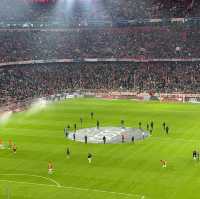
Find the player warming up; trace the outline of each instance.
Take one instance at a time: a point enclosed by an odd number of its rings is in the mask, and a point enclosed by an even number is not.
[[[12,149],[13,143],[11,139],[9,139],[8,144],[8,149]]]
[[[68,131],[66,127],[64,129],[64,134],[67,139],[68,136]]]
[[[97,129],[99,129],[100,125],[99,119],[98,121],[97,119],[97,122],[96,126],[97,124]]]
[[[149,131],[149,124],[147,122],[147,131]]]
[[[154,122],[152,121],[151,120],[150,125],[150,126],[153,131],[154,127]]]
[[[84,136],[85,144],[87,144],[87,138],[88,140],[87,135]]]
[[[106,144],[106,138],[107,137],[103,136],[103,143]]]
[[[66,153],[68,160],[70,157],[70,150],[68,146],[67,148]]]
[[[92,154],[90,153],[88,153],[88,161],[90,165],[92,161]]]
[[[124,143],[125,137],[123,134],[121,135],[122,143]]]
[[[133,144],[135,139],[133,135],[131,139],[131,140]]]
[[[92,112],[90,114],[92,120],[94,116],[94,113]]]
[[[124,120],[121,120],[121,128],[125,128],[125,124]]]
[[[166,126],[166,123],[164,121],[162,125],[163,126],[163,130],[165,130]]]
[[[48,174],[52,174],[53,172],[53,165],[51,161],[49,161],[48,166]]]
[[[0,137],[0,149],[4,149],[4,146],[3,141]]]
[[[16,144],[13,144],[12,149],[13,149],[13,153],[16,154],[16,150],[17,150]]]
[[[74,132],[76,132],[77,128],[76,122],[74,125]]]
[[[169,127],[167,125],[165,128],[166,134],[170,133],[169,132]]]
[[[139,124],[138,123],[140,130],[141,128],[142,123],[140,121]]]
[[[192,154],[194,160],[196,160],[197,156],[197,151],[195,149]]]
[[[81,127],[82,129],[83,120],[82,116],[81,118],[80,116],[80,121]]]
[[[166,168],[167,166],[167,161],[165,160],[160,160],[161,163],[163,168]]]
[[[74,142],[76,138],[76,135],[77,134],[73,133],[73,138]]]

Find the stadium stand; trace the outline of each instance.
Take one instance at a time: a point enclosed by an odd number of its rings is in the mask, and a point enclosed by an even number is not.
[[[70,6],[67,0],[57,1],[58,7],[57,5],[56,12],[54,6],[57,2],[53,1],[54,3],[36,5],[29,0],[1,0],[0,9],[1,11],[0,16],[1,20],[6,21],[14,20],[15,21],[55,21],[59,20],[70,21],[76,24],[81,24],[83,20],[91,19],[104,20],[129,19],[154,18],[161,18],[184,17],[195,17],[199,16],[199,11],[200,7],[198,1],[192,0],[166,0],[162,1],[158,0],[125,0],[87,0],[89,1],[75,0],[73,2],[73,6],[69,7]],[[70,10],[70,12],[66,12],[66,9]]]
[[[199,58],[199,53],[200,49],[199,40],[200,34],[199,29],[181,28],[154,28],[146,27],[144,28],[121,28],[99,29],[75,29],[60,31],[41,31],[35,30],[31,31],[27,30],[19,31],[0,31],[0,52],[1,50],[0,58],[1,62],[18,61],[40,59],[48,59],[81,58],[107,58],[111,57],[120,58],[178,58]]]
[[[98,89],[107,90],[133,90],[139,92],[156,92],[171,93],[175,92],[194,93],[200,92],[200,63],[170,63],[122,63],[79,63],[73,64],[54,63],[52,64],[45,64],[17,66],[8,67],[1,70],[0,77],[0,97],[1,95],[0,104],[3,104],[10,100],[13,102],[22,101],[28,98],[33,98],[51,95],[64,92],[67,90],[87,89],[92,90]]]
[[[199,57],[200,48],[199,41],[200,33],[198,24],[187,24],[191,17],[198,17],[200,9],[198,2],[194,0],[180,1],[160,1],[138,0],[134,1],[130,0],[125,1],[121,0],[94,0],[88,1],[74,0],[73,8],[68,8],[67,1],[63,0],[59,5],[56,1],[48,4],[37,4],[26,1],[18,0],[2,0],[0,6],[0,62],[1,66],[0,79],[0,105],[9,101],[16,102],[31,98],[39,97],[53,94],[63,92],[67,89],[76,89],[133,90],[139,92],[161,92],[166,93],[170,92],[191,93],[195,93],[199,92]],[[136,20],[139,24],[141,19],[148,19],[149,22],[159,22],[158,24],[131,26],[127,24],[123,28],[117,23],[122,20]],[[97,27],[99,21],[113,21],[109,27]],[[173,18],[169,21],[182,22],[171,25],[160,24],[167,18]],[[74,63],[56,63],[60,59],[73,59]],[[120,62],[120,59],[135,59],[135,62]],[[84,58],[96,60],[96,63],[83,62]],[[50,28],[44,24],[55,23],[57,28]],[[88,25],[89,20],[94,20],[96,24],[92,27]],[[54,63],[45,64],[45,60],[55,60]],[[61,24],[65,24],[69,28],[59,28]],[[21,63],[21,61],[31,61],[32,64]],[[38,60],[42,60],[40,64],[34,64]],[[38,28],[33,27],[32,23],[36,23]],[[151,60],[157,59],[156,63]],[[66,12],[67,8],[71,12]],[[155,21],[156,17],[160,21]],[[106,59],[111,59],[109,63]],[[161,22],[159,18],[163,18]]]

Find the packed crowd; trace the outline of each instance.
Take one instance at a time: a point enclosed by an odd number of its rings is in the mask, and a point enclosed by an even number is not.
[[[72,25],[76,24],[81,24],[85,21],[93,19],[100,20],[116,20],[133,19],[156,18],[179,17],[199,17],[200,6],[197,0],[141,0],[98,0],[75,0],[71,1],[65,0],[60,0],[55,3],[51,4],[40,4],[34,3],[30,0],[1,0],[0,9],[0,17],[1,21],[22,21],[29,22],[60,21],[68,23]]]
[[[115,20],[134,19],[199,16],[200,6],[196,0],[175,1],[169,0],[160,1],[156,0],[89,0],[85,1],[81,0],[76,0],[70,5],[68,0],[58,1],[51,4],[35,4],[28,0],[1,0],[0,9],[0,25],[9,23],[22,22],[35,22],[39,23],[46,22],[61,22],[77,28],[66,29],[43,29],[43,26],[37,30],[25,28],[19,29],[6,28],[0,30],[0,63],[31,60],[66,59],[74,59],[79,61],[85,58],[134,58],[142,60],[147,59],[200,58],[200,46],[199,44],[200,32],[198,28],[191,28],[182,26],[160,27],[153,27],[99,28],[75,27],[83,24],[86,25],[88,20]],[[68,89],[93,89],[116,90],[123,89],[141,92],[145,91],[160,92],[174,92],[195,93],[200,91],[200,80],[199,78],[200,64],[191,63],[187,64],[169,63],[149,63],[104,63],[48,64],[15,66],[2,68],[0,72],[0,105],[10,101],[22,101],[28,98],[38,97],[62,92]]]
[[[125,28],[95,29],[72,29],[61,31],[7,31],[0,31],[0,62],[20,61],[25,60],[58,59],[67,59],[71,58],[75,59],[88,58],[135,58],[144,59],[155,58],[159,59],[168,58],[199,58],[200,47],[199,42],[200,34],[199,29],[173,28],[151,28],[147,27],[145,28]]]
[[[62,63],[33,65],[15,66],[3,68],[0,73],[0,103],[1,105],[9,101],[22,101],[28,98],[33,98],[55,94],[64,92],[69,89],[70,90],[88,89],[93,90],[97,89],[100,90],[125,90],[140,92],[158,92],[171,93],[175,92],[188,93],[200,93],[200,63],[155,63],[112,63],[70,63],[66,64]]]

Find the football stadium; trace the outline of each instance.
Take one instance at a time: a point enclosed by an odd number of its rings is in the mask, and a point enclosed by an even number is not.
[[[200,2],[195,0],[12,0],[0,0],[0,199],[138,199],[199,199],[200,175],[200,58]]]

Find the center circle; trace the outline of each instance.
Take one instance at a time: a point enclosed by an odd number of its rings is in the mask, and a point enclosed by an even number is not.
[[[127,127],[128,128],[122,127],[102,127],[100,128],[95,127],[91,128],[88,128],[80,129],[75,132],[70,132],[68,136],[69,139],[81,142],[85,142],[86,137],[87,138],[87,142],[90,143],[95,143],[100,144],[104,143],[104,138],[106,141],[106,143],[113,143],[131,142],[139,140],[143,140],[149,136],[149,133],[145,131],[142,129],[137,128],[133,128]]]

